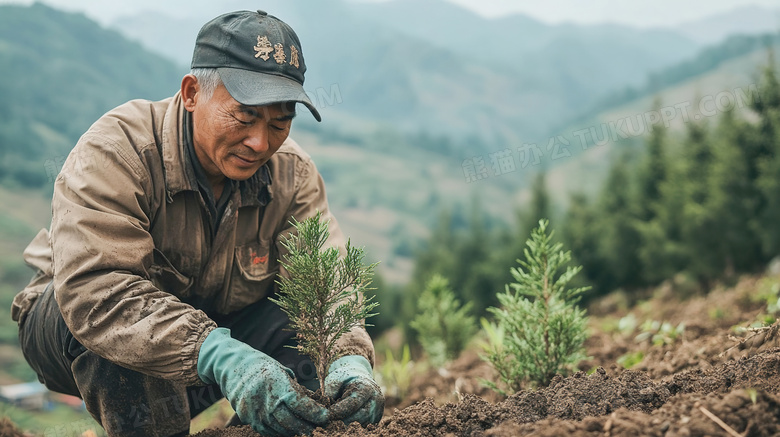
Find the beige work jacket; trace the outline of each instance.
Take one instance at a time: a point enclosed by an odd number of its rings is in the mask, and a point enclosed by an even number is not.
[[[208,333],[216,327],[209,314],[228,314],[260,300],[273,291],[284,251],[280,242],[291,230],[290,219],[304,220],[319,211],[329,221],[330,239],[328,243],[344,252],[345,237],[329,211],[323,181],[310,157],[289,138],[267,164],[272,179],[264,196],[260,172],[240,184],[229,201],[216,235],[212,236],[209,213],[202,199],[183,139],[183,106],[179,94],[159,102],[135,100],[120,106],[100,118],[79,140],[56,180],[52,203],[53,216],[50,233],[43,228],[25,251],[25,261],[39,272],[13,302],[12,317],[21,323],[39,295],[52,279],[63,318],[76,339],[89,349],[117,364],[154,376],[174,380],[190,385],[200,383],[197,373],[198,349]],[[364,328],[359,326],[339,339],[338,355],[359,354],[373,362],[373,346]]]

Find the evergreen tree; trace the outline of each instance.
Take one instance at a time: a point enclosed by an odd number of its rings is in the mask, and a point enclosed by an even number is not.
[[[512,393],[528,386],[547,386],[556,374],[567,374],[585,357],[583,344],[587,336],[585,311],[576,306],[585,288],[571,288],[568,283],[581,270],[581,266],[567,266],[571,259],[571,253],[563,250],[562,243],[553,243],[552,232],[547,233],[547,220],[540,220],[538,228],[534,229],[523,252],[524,260],[518,259],[519,266],[511,269],[514,281],[506,286],[504,292],[498,294],[501,308],[490,308],[496,319],[496,324],[483,323],[488,332],[489,340],[484,358],[491,363],[498,374],[500,382]],[[485,381],[490,387],[500,392],[505,392],[497,383]]]
[[[641,263],[640,283],[645,284],[656,284],[673,275],[682,268],[683,259],[680,238],[680,223],[684,200],[681,188],[684,178],[678,168],[671,168],[671,163],[667,155],[667,128],[662,124],[653,124],[645,144],[645,156],[641,162],[636,178],[638,191],[636,196],[637,218],[634,224],[641,240],[637,252]],[[654,106],[657,111],[660,106],[660,100],[656,99]]]
[[[774,55],[771,49],[768,53],[768,64],[764,67],[757,97],[750,102],[752,108],[759,115],[759,122],[757,128],[757,135],[753,136],[746,153],[749,165],[749,176],[751,181],[755,181],[759,176],[759,163],[763,159],[770,159],[775,155],[777,132],[780,125],[780,86],[775,68]]]
[[[661,281],[680,271],[686,271],[694,275],[705,289],[711,280],[741,272],[750,272],[762,268],[769,259],[780,254],[780,233],[777,226],[780,218],[780,148],[780,84],[771,55],[769,65],[764,69],[758,92],[752,91],[748,94],[756,117],[738,118],[732,110],[726,111],[711,132],[705,121],[687,123],[687,134],[678,153],[666,154],[675,139],[667,139],[667,130],[661,125],[653,126],[646,144],[646,155],[635,173],[627,170],[625,157],[613,165],[594,210],[587,208],[584,198],[573,198],[563,231],[579,262],[587,266],[584,272],[591,283],[605,291],[620,287],[632,288]],[[595,238],[598,248],[597,255],[583,255],[578,246],[588,247]],[[636,195],[632,197],[629,186],[636,186]]]
[[[521,236],[519,243],[520,247],[524,246],[526,238],[537,225],[541,219],[549,219],[551,216],[550,196],[546,187],[546,173],[541,171],[536,174],[531,187],[531,200],[527,209],[522,215],[521,225],[519,231]]]
[[[686,139],[683,145],[683,169],[686,179],[686,203],[693,203],[699,205],[705,204],[709,191],[708,186],[710,169],[712,164],[713,156],[710,144],[707,137],[707,125],[703,122],[691,122],[686,125],[687,131]]]
[[[770,259],[780,255],[780,221],[780,181],[780,150],[776,150],[773,158],[765,161],[760,167],[761,173],[758,182],[758,187],[761,191],[766,202],[759,218],[757,226],[759,234],[763,243],[762,250],[765,259]],[[775,147],[780,147],[780,134],[775,133]]]
[[[562,238],[565,245],[571,249],[573,263],[583,267],[583,275],[579,275],[573,278],[573,286],[578,287],[593,284],[603,284],[605,280],[604,275],[607,271],[605,261],[599,252],[600,231],[597,211],[589,204],[586,196],[580,192],[571,195],[568,209],[561,230]],[[609,291],[597,287],[595,292],[588,296],[594,296]]]
[[[608,177],[599,197],[598,203],[601,240],[599,246],[599,254],[605,261],[606,270],[603,274],[603,278],[593,285],[600,289],[611,291],[619,287],[634,287],[641,284],[641,265],[638,253],[641,242],[641,238],[636,225],[636,208],[631,196],[631,182],[627,157],[624,155],[612,164]]]
[[[682,216],[684,205],[684,189],[686,181],[683,173],[679,166],[671,166],[666,170],[667,178],[660,185],[661,196],[655,206],[654,217],[645,222],[636,220],[637,230],[641,238],[641,242],[638,253],[642,266],[642,283],[648,285],[655,285],[672,276],[686,267],[685,253],[681,239]]]
[[[751,225],[756,207],[755,189],[750,178],[750,160],[743,145],[747,143],[748,129],[745,122],[736,119],[732,111],[725,111],[716,130],[714,154],[711,177],[711,194],[706,202],[707,213],[712,221],[713,254],[716,258],[710,269],[714,276],[724,275],[728,277],[732,276],[738,271],[748,271],[756,268],[760,260],[760,241],[753,231]]]
[[[440,275],[434,274],[428,282],[419,299],[419,311],[416,317],[410,322],[410,326],[417,332],[421,345],[428,355],[431,364],[438,367],[442,366],[447,362],[457,358],[472,338],[476,330],[476,319],[470,314],[471,302],[462,305],[450,287],[448,281]]]
[[[685,267],[685,258],[681,238],[682,213],[685,202],[684,190],[686,179],[679,160],[669,159],[666,154],[667,143],[666,130],[662,125],[656,125],[652,130],[647,141],[647,154],[639,175],[638,212],[637,229],[641,237],[639,255],[642,265],[642,283],[653,285],[671,277]]]
[[[666,143],[667,128],[662,124],[652,124],[648,140],[646,142],[646,155],[638,171],[637,186],[638,190],[637,203],[638,218],[643,222],[648,222],[656,217],[661,200],[662,194],[661,186],[667,178]],[[656,99],[653,109],[657,110],[660,106],[660,100]]]
[[[495,243],[494,237],[486,226],[479,198],[473,198],[471,203],[470,214],[465,235],[458,239],[456,247],[458,261],[453,272],[449,272],[457,297],[473,305],[473,314],[483,315],[488,307],[497,303],[495,290],[503,284],[504,273],[505,267],[499,264],[501,251],[495,249],[500,246]]]
[[[700,122],[692,122],[687,125],[687,135],[683,145],[682,163],[685,176],[685,182],[683,187],[684,199],[681,224],[681,238],[686,261],[686,270],[696,278],[703,290],[709,289],[709,284],[711,280],[719,276],[713,267],[717,265],[716,256],[715,240],[712,236],[714,229],[715,218],[708,207],[711,195],[712,169],[714,158],[713,153],[712,140],[707,134],[707,124]]]
[[[296,229],[281,243],[289,253],[280,262],[288,273],[277,281],[280,291],[277,298],[268,298],[276,304],[289,316],[291,328],[296,334],[297,350],[310,357],[317,370],[321,394],[325,394],[325,381],[330,365],[337,359],[335,346],[339,338],[356,326],[363,326],[366,318],[376,315],[371,312],[378,304],[372,295],[365,293],[373,290],[370,286],[376,264],[363,265],[364,249],[353,247],[348,239],[346,246],[346,255],[342,258],[337,247],[324,248],[329,235],[328,222],[322,220],[321,212],[317,212],[315,216],[300,222],[294,219],[292,223]]]
[[[780,190],[780,85],[778,81],[773,52],[769,51],[769,63],[764,69],[758,95],[751,103],[752,108],[756,111],[759,117],[759,122],[756,132],[756,149],[764,156],[758,163],[758,177],[756,184],[760,198],[755,227],[755,231],[762,239],[762,253],[765,261],[780,254],[780,231],[777,226],[780,221],[780,198],[778,194]]]

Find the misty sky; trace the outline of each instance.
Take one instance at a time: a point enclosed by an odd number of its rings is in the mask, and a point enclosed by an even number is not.
[[[609,22],[641,27],[657,27],[670,26],[729,11],[739,6],[751,4],[780,9],[780,0],[655,0],[651,2],[639,0],[478,0],[446,0],[468,8],[485,16],[493,17],[516,13],[522,13],[548,23],[572,22],[590,24]],[[163,2],[156,0],[116,0],[112,1],[98,0],[43,0],[43,2],[59,8],[84,12],[106,25],[118,17],[143,10],[153,10],[186,17],[186,11],[198,2],[182,0],[170,0]],[[0,3],[31,3],[33,0],[0,0]],[[389,1],[387,0],[350,0],[354,1]],[[250,4],[262,5],[262,1],[257,1]]]
[[[588,24],[613,22],[640,27],[658,27],[674,25],[703,18],[710,15],[727,12],[737,7],[751,4],[780,9],[780,0],[655,0],[651,1],[635,0],[549,0],[545,1],[531,0],[448,0],[490,17],[504,15],[514,12],[519,12],[549,23],[558,23],[566,21]]]

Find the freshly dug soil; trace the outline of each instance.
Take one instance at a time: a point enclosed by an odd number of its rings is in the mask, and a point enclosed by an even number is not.
[[[628,312],[617,308],[591,317],[593,334],[586,345],[591,358],[580,366],[582,370],[596,369],[588,374],[582,371],[567,377],[556,377],[549,386],[535,391],[524,391],[503,399],[479,384],[480,378],[493,378],[490,367],[479,359],[475,352],[467,352],[446,369],[430,371],[414,379],[411,392],[403,401],[389,399],[383,420],[377,425],[364,428],[357,425],[332,424],[326,429],[316,429],[314,436],[561,436],[707,436],[737,434],[748,436],[780,436],[780,327],[736,337],[731,326],[754,321],[765,306],[751,298],[759,285],[758,278],[746,278],[734,287],[714,290],[705,296],[695,296],[684,300],[677,298],[672,287],[659,289],[650,301],[631,310],[637,318],[686,323],[685,335],[674,343],[659,346],[635,341],[636,332],[624,334],[599,330],[606,320],[620,318]],[[197,437],[242,437],[257,436],[248,426],[202,431]],[[630,371],[615,364],[618,356],[635,351],[644,352],[644,359]],[[729,312],[712,312],[715,307]]]
[[[255,433],[249,426],[239,426],[237,427],[231,427],[224,429],[208,429],[193,435],[199,437],[256,437],[260,434]]]

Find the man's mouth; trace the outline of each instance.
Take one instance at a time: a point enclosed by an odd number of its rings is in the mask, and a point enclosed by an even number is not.
[[[237,158],[241,164],[248,165],[253,165],[257,163],[261,159],[251,159],[247,157],[243,157],[239,155],[232,155]]]

